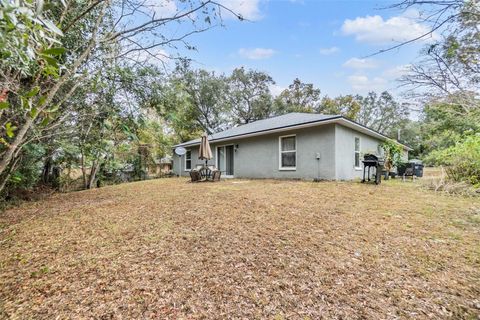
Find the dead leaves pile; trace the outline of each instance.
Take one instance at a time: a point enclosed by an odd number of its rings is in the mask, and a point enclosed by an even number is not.
[[[241,318],[303,319],[334,318],[467,318],[480,315],[480,220],[471,218],[473,211],[480,206],[480,201],[457,197],[446,197],[416,188],[413,184],[391,182],[376,186],[356,183],[271,181],[223,181],[219,183],[192,184],[183,179],[164,179],[120,185],[89,191],[55,195],[44,201],[26,204],[0,215],[0,283],[0,318],[109,318],[212,319]]]

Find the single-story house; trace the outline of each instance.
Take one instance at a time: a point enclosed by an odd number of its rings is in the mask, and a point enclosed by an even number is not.
[[[173,162],[172,157],[168,156],[167,156],[160,159],[154,159],[154,165],[148,165],[148,171],[149,175],[158,176],[164,175],[171,172],[172,166],[173,166]]]
[[[304,113],[290,113],[287,114],[253,122],[210,135],[209,139],[214,157],[207,164],[216,166],[222,173],[222,177],[249,178],[260,178],[349,180],[361,177],[363,168],[361,161],[364,153],[370,153],[381,155],[383,151],[380,146],[388,137],[367,127],[339,115],[328,115]],[[182,156],[174,154],[173,172],[181,176],[188,176],[190,170],[206,162],[198,159],[200,139],[196,139],[176,145],[174,148],[183,147],[188,151]],[[409,147],[402,145],[404,151],[403,157],[408,160]]]

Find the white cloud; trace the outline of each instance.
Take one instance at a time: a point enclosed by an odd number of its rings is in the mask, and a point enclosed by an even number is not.
[[[273,56],[276,52],[275,50],[266,48],[258,48],[250,49],[242,48],[238,50],[238,53],[241,57],[253,60],[267,59]]]
[[[231,10],[236,14],[240,15],[244,18],[250,20],[259,20],[263,17],[260,11],[259,4],[260,6],[260,0],[219,0],[219,3]],[[222,14],[229,18],[233,18],[235,16],[225,10],[222,10]]]
[[[175,15],[177,13],[178,9],[175,1],[173,0],[147,0],[144,2],[144,6],[148,8],[153,12],[154,12],[156,17],[158,18],[165,17],[171,17]]]
[[[260,11],[260,2],[263,0],[218,0],[218,3],[224,6],[235,13],[240,15],[244,18],[250,20],[259,20],[263,17]],[[174,16],[178,12],[183,12],[188,9],[190,9],[188,5],[181,2],[177,3],[176,0],[144,0],[143,5],[144,7],[148,8],[151,13],[154,13],[157,18]],[[227,10],[223,9],[221,11],[223,18],[236,18],[232,13]],[[192,16],[196,16],[193,13]]]
[[[321,48],[320,50],[320,54],[325,55],[331,55],[336,53],[340,51],[341,50],[337,47],[333,46],[334,47],[326,48]]]
[[[395,80],[408,73],[411,65],[407,64],[405,65],[399,65],[388,69],[384,71],[383,75],[388,78],[391,79]]]
[[[344,35],[349,35],[354,36],[357,41],[362,42],[376,44],[385,44],[391,42],[402,42],[407,41],[428,33],[430,29],[428,26],[421,24],[415,21],[418,16],[418,12],[414,10],[410,10],[401,15],[392,17],[386,20],[379,15],[360,17],[353,19],[346,19],[343,24],[341,29]],[[439,36],[433,33],[432,38],[436,38]]]
[[[387,80],[381,77],[376,77],[370,78],[365,75],[352,75],[347,77],[348,82],[351,86],[353,90],[357,91],[357,93],[365,93],[371,91],[379,91],[384,90],[388,82]]]
[[[148,50],[148,52],[144,50],[138,51],[133,52],[128,55],[129,58],[136,62],[141,63],[147,63],[160,66],[166,66],[170,64],[172,60],[171,55],[163,49],[160,48],[156,49],[152,49]]]
[[[348,60],[342,65],[345,67],[355,69],[373,69],[378,67],[378,64],[376,60],[370,59],[365,58],[365,59],[356,58],[352,58]]]
[[[277,96],[281,94],[286,88],[287,87],[283,87],[275,84],[274,85],[270,85],[270,90],[273,96]]]

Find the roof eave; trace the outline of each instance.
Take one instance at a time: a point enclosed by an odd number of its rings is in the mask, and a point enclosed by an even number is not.
[[[271,129],[267,129],[253,132],[249,133],[235,135],[228,137],[216,139],[210,139],[209,141],[210,143],[227,141],[231,140],[240,139],[262,135],[267,134],[286,131],[290,130],[316,126],[320,124],[325,124],[332,123],[341,118],[343,116],[335,116],[330,118],[319,120],[317,120],[305,123],[285,126]],[[189,143],[188,142],[180,144],[173,146],[174,148],[179,146],[184,147],[188,147],[200,145],[200,141]]]
[[[333,123],[337,123],[353,129],[368,135],[373,136],[381,140],[386,140],[390,138],[376,131],[343,116],[337,116],[329,118],[320,120],[318,120],[306,123],[287,126],[272,129],[268,129],[250,133],[236,135],[228,137],[217,139],[211,139],[210,143],[222,142],[231,140],[240,139],[279,132],[281,132],[296,129],[300,129],[304,128],[311,127]],[[183,147],[190,147],[200,145],[199,140],[198,142],[186,143],[178,144],[172,147],[175,148],[180,146]],[[412,151],[413,149],[397,141],[405,150]]]
[[[390,139],[388,140],[393,140],[403,147],[404,149],[408,151],[412,151],[413,149],[412,148],[386,136],[383,134],[365,126],[359,123],[349,119],[342,116],[340,121],[339,122],[344,125],[351,128],[368,135],[373,136],[385,141],[385,140]]]

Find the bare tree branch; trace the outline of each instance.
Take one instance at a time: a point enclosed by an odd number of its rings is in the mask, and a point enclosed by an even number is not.
[[[96,0],[98,1],[94,1],[91,5],[86,8],[86,10],[76,17],[64,28],[61,30],[65,33],[76,23],[80,20],[86,15],[90,12],[97,6],[107,0]]]

